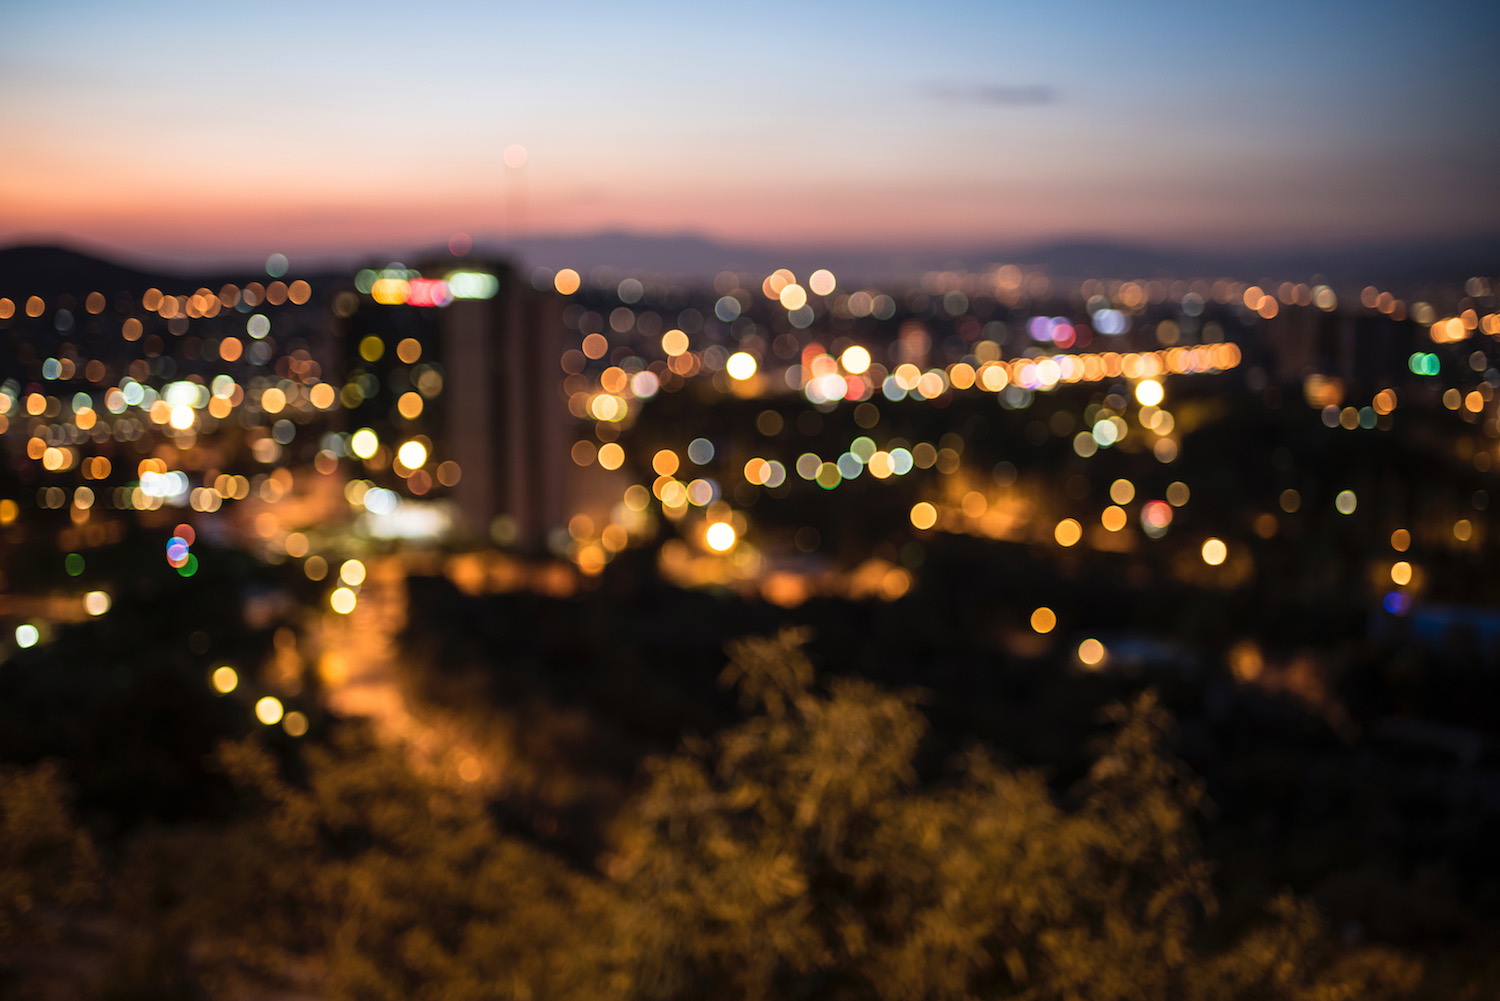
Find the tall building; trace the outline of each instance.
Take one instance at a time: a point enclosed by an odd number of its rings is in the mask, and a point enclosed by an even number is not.
[[[444,450],[464,471],[452,494],[465,525],[472,531],[487,531],[497,540],[532,552],[545,546],[549,532],[567,524],[566,496],[568,457],[567,424],[571,421],[560,389],[563,324],[561,299],[553,292],[537,292],[517,277],[512,267],[494,266],[484,271],[467,271],[462,274],[494,274],[498,284],[491,298],[456,298],[439,312],[441,351],[447,373],[442,433]]]
[[[361,272],[355,284],[364,295],[346,322],[350,384],[362,387],[351,419],[374,429],[383,443],[416,436],[427,440],[439,482],[423,494],[450,500],[463,534],[531,552],[544,549],[552,532],[567,525],[568,427],[572,420],[561,391],[562,302],[555,292],[534,290],[507,262],[470,260],[424,264],[418,271],[397,266]],[[414,394],[420,397],[420,407],[402,403]]]

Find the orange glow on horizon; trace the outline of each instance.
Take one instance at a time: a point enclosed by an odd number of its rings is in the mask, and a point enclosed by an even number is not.
[[[172,257],[258,255],[270,248],[301,256],[404,250],[443,243],[456,230],[472,233],[481,245],[509,233],[580,236],[611,229],[662,235],[697,233],[724,242],[786,247],[888,243],[913,247],[946,247],[1046,240],[1065,230],[1148,239],[1192,240],[1208,233],[1238,232],[1245,241],[1273,238],[1298,210],[1291,205],[1247,231],[1234,205],[1204,206],[1175,202],[1164,193],[1125,196],[1102,189],[1076,190],[1064,179],[1028,183],[1013,200],[988,197],[971,185],[933,187],[914,170],[881,175],[797,177],[792,166],[768,177],[746,170],[705,179],[652,172],[558,170],[553,178],[532,174],[522,195],[497,190],[491,182],[427,188],[406,178],[394,186],[379,175],[343,177],[338,165],[310,163],[296,179],[166,171],[149,174],[121,168],[106,186],[82,184],[77,175],[22,168],[0,185],[0,202],[10,203],[0,227],[0,243],[42,239]],[[1351,235],[1363,227],[1349,221]]]

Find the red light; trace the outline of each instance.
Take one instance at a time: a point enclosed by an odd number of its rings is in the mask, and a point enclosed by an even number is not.
[[[1142,511],[1143,521],[1156,528],[1164,528],[1172,522],[1173,516],[1172,510],[1168,504],[1159,500],[1153,500],[1144,505]]]
[[[447,282],[440,279],[422,278],[410,279],[406,304],[410,306],[423,307],[439,307],[448,305],[452,300],[452,295]]]

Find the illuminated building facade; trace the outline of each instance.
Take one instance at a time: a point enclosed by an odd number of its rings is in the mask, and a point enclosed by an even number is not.
[[[518,279],[511,268],[494,268],[500,286],[492,298],[459,298],[440,312],[441,348],[447,369],[444,445],[464,474],[452,490],[464,523],[472,530],[486,529],[499,541],[527,550],[541,550],[551,531],[567,523],[565,499],[568,453],[566,427],[569,417],[560,391],[563,326],[560,297],[536,291]]]
[[[436,477],[430,493],[450,499],[463,533],[531,552],[543,550],[552,532],[567,524],[568,412],[560,391],[563,326],[561,300],[554,292],[534,290],[506,263],[469,261],[456,269],[451,262],[414,271],[394,268],[362,273],[356,285],[368,295],[349,319],[347,342],[359,355],[351,360],[351,383],[368,389],[353,419],[373,427],[382,441],[419,438],[428,442]],[[428,494],[414,476],[406,476],[409,493]]]

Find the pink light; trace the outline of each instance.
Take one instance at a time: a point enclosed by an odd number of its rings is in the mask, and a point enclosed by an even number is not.
[[[439,307],[449,305],[453,297],[446,281],[440,279],[422,278],[409,279],[409,286],[406,302],[408,306],[425,307]]]

